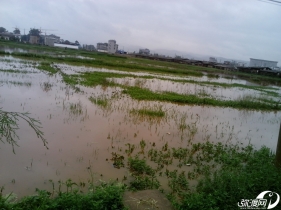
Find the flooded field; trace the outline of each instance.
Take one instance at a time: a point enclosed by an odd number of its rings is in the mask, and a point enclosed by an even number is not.
[[[246,80],[200,77],[186,77],[184,83],[182,77],[171,76],[146,73],[133,73],[81,66],[80,67],[57,63],[52,64],[61,72],[68,75],[78,75],[84,72],[112,72],[127,75],[121,78],[110,78],[106,80],[116,85],[97,85],[92,87],[80,85],[72,86],[65,83],[61,73],[50,74],[38,69],[39,63],[34,61],[2,56],[0,60],[0,106],[2,110],[14,112],[29,112],[30,116],[40,121],[45,138],[48,142],[48,150],[26,122],[19,120],[19,128],[17,132],[19,139],[18,143],[19,147],[15,146],[15,155],[10,144],[1,143],[0,148],[0,186],[4,186],[6,192],[15,192],[19,197],[34,193],[35,188],[48,189],[52,187],[49,180],[55,181],[71,179],[77,182],[87,182],[92,176],[96,180],[116,180],[123,181],[126,176],[130,181],[130,173],[122,166],[119,170],[113,163],[112,158],[113,154],[128,155],[128,151],[132,145],[136,145],[135,153],[141,149],[140,142],[145,141],[145,152],[153,147],[160,148],[164,146],[185,148],[199,142],[220,142],[245,146],[252,143],[257,149],[265,145],[275,152],[281,118],[281,111],[265,111],[208,106],[190,105],[160,101],[136,100],[123,92],[124,86],[148,89],[154,92],[171,92],[179,94],[191,94],[223,100],[234,100],[245,97],[250,97],[254,100],[260,99],[278,101],[281,93],[281,87],[270,86],[251,89],[240,87],[226,87],[210,84],[203,82],[213,82],[229,84],[240,84],[252,86],[259,86]],[[158,111],[164,114],[157,116],[142,115],[139,110],[151,110]],[[158,177],[164,189],[167,184],[164,177]],[[180,168],[188,172],[192,167],[184,167]],[[176,168],[176,164],[168,166],[171,169]],[[149,76],[154,78],[143,78],[137,76]]]

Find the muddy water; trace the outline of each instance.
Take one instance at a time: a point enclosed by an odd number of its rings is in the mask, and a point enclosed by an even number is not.
[[[71,74],[76,74],[82,72],[92,72],[96,71],[101,72],[112,72],[116,73],[129,74],[139,76],[149,76],[153,75],[164,79],[185,80],[188,82],[178,82],[166,80],[156,79],[146,79],[129,77],[109,79],[111,81],[118,84],[133,86],[138,86],[143,88],[147,88],[155,92],[161,92],[165,91],[178,93],[181,94],[191,94],[198,95],[204,97],[209,97],[222,100],[235,100],[240,99],[244,97],[250,96],[256,98],[265,98],[272,99],[278,102],[281,95],[281,88],[273,87],[277,89],[269,91],[278,93],[280,95],[277,97],[273,97],[265,96],[264,92],[259,90],[255,90],[247,89],[239,87],[228,88],[222,87],[215,85],[211,85],[196,83],[198,84],[189,83],[188,80],[200,81],[205,82],[205,81],[222,83],[229,84],[234,84],[232,83],[249,85],[249,82],[242,80],[231,80],[222,78],[216,79],[207,79],[207,77],[196,78],[194,77],[183,78],[151,74],[147,73],[137,73],[117,71],[99,68],[83,67],[78,67],[62,64],[56,64],[64,73]],[[252,82],[250,85],[254,85]]]
[[[35,188],[44,189],[51,189],[50,179],[54,181],[71,179],[77,182],[87,182],[90,177],[88,166],[93,171],[96,182],[100,179],[105,180],[115,179],[122,180],[124,175],[130,177],[125,168],[119,169],[114,168],[110,160],[112,151],[125,155],[126,143],[137,144],[143,139],[147,141],[147,151],[153,142],[160,148],[167,142],[170,147],[185,147],[192,143],[205,141],[237,143],[247,145],[250,141],[257,149],[264,145],[275,151],[278,135],[279,124],[281,120],[281,112],[244,111],[235,109],[194,106],[185,106],[169,103],[136,101],[121,93],[121,89],[116,87],[104,87],[98,86],[93,88],[81,87],[82,92],[77,93],[62,82],[60,75],[50,76],[37,70],[35,65],[16,61],[14,69],[21,71],[28,70],[28,73],[10,73],[0,70],[0,76],[2,83],[0,87],[0,106],[6,111],[29,112],[30,116],[41,121],[44,135],[48,142],[49,149],[46,149],[30,127],[24,121],[19,121],[19,129],[17,133],[21,139],[18,141],[19,147],[15,147],[16,154],[13,154],[11,145],[1,143],[0,152],[0,186],[5,186],[5,193],[13,192],[21,196],[34,193]],[[166,113],[166,117],[159,119],[151,119],[134,115],[129,111],[136,109],[154,107],[161,106]],[[87,100],[90,96],[94,97],[101,96],[109,99],[108,107],[100,107]],[[1,60],[1,69],[10,69],[9,62]],[[187,125],[185,129],[179,129],[182,122]],[[31,85],[21,85],[29,82]]]

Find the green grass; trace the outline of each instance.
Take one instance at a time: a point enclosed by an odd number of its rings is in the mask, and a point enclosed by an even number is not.
[[[16,81],[12,81],[4,80],[6,81],[2,80],[2,82],[0,79],[0,83],[6,84],[10,84],[16,86],[22,86],[31,87],[32,83],[30,82],[24,82]]]
[[[165,112],[161,109],[156,110],[152,109],[145,108],[143,109],[134,109],[129,112],[135,114],[142,116],[157,117],[163,117],[165,116]]]
[[[222,100],[216,99],[209,97],[199,97],[201,96],[191,94],[189,95],[178,94],[173,92],[155,92],[139,87],[134,87],[119,85],[109,81],[108,78],[122,78],[132,76],[128,74],[122,74],[106,72],[86,72],[79,76],[75,75],[64,75],[64,81],[70,84],[79,84],[87,86],[95,86],[99,85],[112,86],[119,86],[123,88],[123,93],[130,95],[133,99],[140,100],[161,101],[177,103],[181,104],[202,105],[206,105],[222,107],[228,107],[242,109],[265,110],[281,110],[280,102],[275,101],[264,97],[254,98],[256,97],[246,97],[235,100]],[[138,114],[144,114],[151,115],[156,114],[152,112],[148,113],[148,110],[141,110]],[[270,95],[276,95],[271,93],[267,93]],[[261,89],[258,86],[257,89]],[[134,112],[136,113],[136,109]]]
[[[93,98],[95,97],[90,97],[89,100],[93,103],[101,107],[105,108],[109,106],[110,105],[109,101],[110,100],[103,97],[99,97]]]
[[[167,80],[182,83],[189,83],[203,85],[208,85],[216,87],[233,88],[242,88],[247,89],[260,91],[265,93],[269,95],[275,96],[279,96],[279,94],[270,90],[278,90],[278,88],[262,86],[251,86],[242,84],[234,83],[230,84],[217,82],[201,81],[192,80],[186,79],[187,80],[173,79],[169,79],[157,78],[163,80]]]
[[[143,190],[150,189],[157,189],[161,186],[160,185],[159,181],[156,179],[155,172],[152,168],[152,167],[148,165],[144,159],[139,159],[138,155],[136,157],[128,159],[128,165],[130,172],[131,172],[134,179],[129,184],[129,189],[133,191]]]
[[[281,105],[277,102],[271,101],[271,103],[265,103],[258,101],[254,101],[250,99],[246,99],[232,100],[224,100],[226,101],[210,98],[202,98],[195,95],[184,95],[171,92],[163,92],[159,93],[153,92],[147,89],[143,89],[138,87],[125,87],[127,88],[122,92],[129,95],[134,99],[141,100],[162,101],[182,104],[205,105],[215,106],[222,107],[227,107],[243,109],[269,110],[281,110]]]
[[[110,86],[120,86],[124,89],[123,93],[130,95],[134,99],[141,100],[162,101],[178,103],[184,104],[205,105],[223,107],[240,108],[262,110],[281,110],[280,102],[275,101],[264,97],[254,98],[256,97],[246,97],[235,100],[222,100],[216,99],[209,97],[204,97],[197,95],[185,95],[179,94],[172,92],[166,92],[156,93],[144,88],[138,87],[132,87],[119,85],[109,81],[108,78],[116,78],[133,77],[137,77],[130,74],[122,74],[107,72],[86,72],[79,76],[75,75],[73,76],[65,75],[64,79],[66,83],[73,84],[79,84],[87,86],[95,86],[99,85]],[[264,90],[260,87],[256,86],[250,87],[249,85],[249,89],[259,90],[269,95],[273,96],[280,95],[277,93],[272,91]],[[139,113],[140,114],[154,115],[153,111],[149,114],[147,110],[141,110]],[[139,76],[139,78],[145,78],[150,79],[154,77],[149,76]],[[234,84],[234,86],[246,88],[244,87],[246,86],[238,84]],[[227,84],[221,84],[221,86],[232,87]],[[80,76],[80,80],[78,79]],[[134,112],[136,113],[136,109]]]
[[[252,145],[241,147],[237,144],[233,145],[206,142],[204,143],[197,143],[185,148],[170,148],[167,143],[160,150],[154,145],[138,149],[144,151],[145,149],[146,153],[141,153],[135,150],[136,156],[128,158],[128,167],[134,178],[133,182],[130,182],[129,189],[134,190],[151,189],[161,187],[157,185],[159,177],[164,177],[168,180],[169,190],[159,189],[167,194],[175,209],[238,209],[237,203],[244,199],[254,199],[263,191],[268,190],[279,193],[281,192],[281,168],[276,168],[274,164],[275,162],[275,155],[271,152],[269,148],[263,147],[259,150],[255,150]],[[173,164],[174,160],[178,164],[176,169],[170,171],[168,166]],[[190,186],[190,180],[198,180],[195,188]],[[154,167],[150,167],[149,161],[155,162]],[[281,202],[276,209],[280,208]]]
[[[69,192],[60,192],[59,194],[55,195],[51,192],[44,190],[36,190],[38,194],[31,196],[27,196],[18,201],[14,203],[10,203],[7,198],[0,194],[0,208],[7,210],[28,210],[32,209],[43,210],[50,210],[71,209],[76,210],[80,209],[91,210],[102,210],[100,209],[116,210],[125,209],[122,200],[122,196],[124,192],[124,187],[115,183],[111,183],[107,184],[103,183],[95,188],[93,192],[83,193],[78,190],[73,190]]]
[[[269,148],[263,147],[259,150],[255,150],[252,145],[241,147],[237,144],[233,145],[206,142],[193,144],[188,147],[170,148],[167,142],[163,147],[158,148],[155,144],[149,145],[143,139],[140,143],[141,147],[137,147],[128,144],[129,148],[132,147],[139,149],[125,155],[115,155],[122,158],[122,168],[127,163],[128,169],[131,175],[128,186],[118,183],[102,183],[96,187],[90,184],[88,192],[82,192],[85,187],[85,183],[75,183],[68,179],[65,183],[59,182],[59,189],[55,188],[53,181],[53,191],[40,190],[36,190],[37,195],[27,196],[17,201],[13,201],[13,194],[3,195],[3,188],[0,189],[0,208],[10,210],[14,210],[37,209],[41,210],[60,209],[124,209],[122,198],[125,189],[135,191],[147,189],[158,189],[161,187],[158,177],[167,178],[169,190],[159,189],[163,192],[167,195],[176,210],[187,209],[238,209],[237,203],[244,199],[255,199],[257,195],[266,190],[281,193],[281,168],[276,168],[275,164],[275,155],[271,152]],[[195,188],[191,187],[190,180],[198,180]],[[174,161],[177,165],[176,169],[170,170],[168,166],[173,164]],[[281,206],[281,202],[276,208],[278,210]],[[276,198],[272,198],[273,203]]]
[[[51,63],[47,62],[41,62],[39,66],[37,67],[38,69],[46,71],[50,73],[51,74],[55,74],[59,71],[57,69],[51,66]]]
[[[274,165],[274,159],[275,157],[268,148],[264,147],[257,151],[238,152],[237,150],[231,151],[224,151],[220,158],[222,168],[218,170],[210,176],[205,176],[198,184],[195,192],[189,192],[183,193],[181,198],[179,200],[174,197],[176,196],[169,196],[177,210],[178,209],[195,209],[193,210],[202,209],[238,209],[237,203],[244,199],[255,199],[257,195],[266,190],[269,190],[280,194],[281,190],[281,170],[276,168]],[[276,208],[278,210],[281,206],[281,202]]]
[[[35,73],[32,71],[21,70],[7,69],[0,69],[0,72],[13,73],[25,74],[30,73]]]
[[[279,193],[281,192],[281,168],[276,168],[275,163],[275,155],[271,152],[269,148],[263,147],[256,151],[251,144],[242,148],[237,145],[217,143],[204,142],[206,143],[197,143],[188,147],[170,148],[167,143],[160,150],[154,145],[139,149],[148,151],[141,156],[139,151],[135,151],[136,154],[134,158],[128,158],[129,169],[135,178],[139,176],[148,177],[156,183],[159,177],[165,177],[168,181],[169,190],[161,190],[167,194],[175,209],[238,209],[237,203],[244,199],[254,199],[263,191],[268,190]],[[137,182],[131,186],[133,190],[141,186],[145,189],[150,186],[151,182],[145,182],[144,179],[137,179]],[[178,164],[176,169],[170,171],[168,166],[173,164],[174,160]],[[190,186],[190,180],[198,180],[195,188]],[[149,166],[148,160],[155,162],[154,167]],[[281,207],[280,202],[276,210]]]

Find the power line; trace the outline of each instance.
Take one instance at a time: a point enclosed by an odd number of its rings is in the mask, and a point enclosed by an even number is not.
[[[278,6],[281,6],[281,2],[272,0],[257,0],[259,1],[270,4]],[[277,2],[278,2],[278,3],[277,4]]]
[[[266,0],[269,1],[281,4],[281,2],[276,0]]]

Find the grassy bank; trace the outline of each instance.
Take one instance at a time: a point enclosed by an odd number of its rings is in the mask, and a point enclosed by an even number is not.
[[[79,188],[76,183],[72,183],[70,179],[66,183],[68,190],[63,192],[61,191],[54,195],[54,192],[50,192],[45,190],[36,190],[36,195],[31,196],[27,196],[20,200],[15,202],[14,194],[9,194],[4,196],[0,194],[0,208],[7,210],[28,210],[32,209],[45,210],[72,209],[79,210],[77,209],[94,210],[107,209],[118,210],[125,209],[122,201],[122,197],[125,189],[122,184],[114,183],[106,184],[108,183],[103,183],[96,187],[90,189],[89,193],[83,193],[79,191]]]

